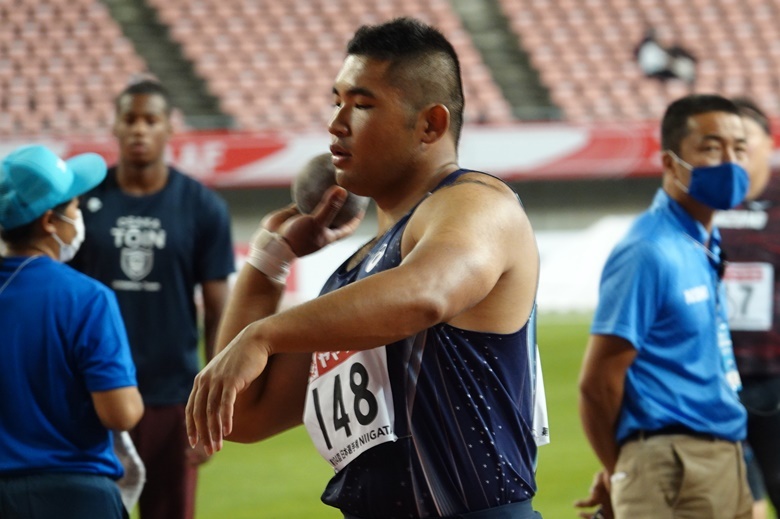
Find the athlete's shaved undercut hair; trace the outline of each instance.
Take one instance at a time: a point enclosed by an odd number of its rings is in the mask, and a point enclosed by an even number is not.
[[[459,60],[453,47],[443,34],[436,29],[417,20],[409,18],[398,18],[383,24],[360,27],[347,45],[347,54],[362,56],[390,63],[387,73],[389,82],[406,94],[414,109],[418,110],[431,103],[442,104],[448,108],[450,115],[450,131],[457,146],[463,122],[464,99]]]
[[[689,123],[689,119],[694,116],[709,112],[723,112],[741,115],[737,106],[730,100],[717,95],[699,94],[692,94],[675,101],[668,106],[662,120],[661,127],[661,146],[663,150],[669,150],[679,154],[681,141],[690,134]]]

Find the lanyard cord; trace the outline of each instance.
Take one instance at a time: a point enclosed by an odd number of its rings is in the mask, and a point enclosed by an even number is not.
[[[710,263],[715,269],[719,282],[722,280],[727,263],[726,256],[721,247],[719,258],[706,245],[690,235],[682,224],[682,223],[673,218],[672,218],[675,224],[685,236],[693,242],[697,246],[703,250],[707,256]]]
[[[721,251],[720,257],[717,257],[708,247],[691,236],[687,232],[683,231],[685,235],[705,252],[709,259],[711,265],[715,268],[719,281],[722,279],[727,265],[726,257],[722,250]]]
[[[24,267],[35,259],[41,256],[39,255],[29,257],[21,263],[6,281],[0,288],[0,295],[5,289],[17,275]]]

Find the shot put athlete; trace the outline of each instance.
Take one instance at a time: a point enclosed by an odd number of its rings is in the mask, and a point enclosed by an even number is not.
[[[268,215],[233,291],[217,340],[220,352],[196,378],[186,410],[191,444],[204,444],[208,452],[220,449],[224,440],[255,442],[304,423],[318,450],[336,471],[321,499],[350,518],[431,517],[506,518],[538,518],[534,511],[536,443],[533,428],[535,378],[535,302],[540,262],[533,231],[517,195],[500,179],[458,166],[457,149],[463,114],[463,97],[458,59],[450,43],[438,31],[413,19],[401,19],[359,29],[348,45],[347,56],[333,86],[334,111],[329,126],[337,181],[310,216],[289,208]],[[374,199],[379,224],[376,236],[334,272],[318,298],[278,313],[286,263],[354,232],[358,218],[334,229],[328,228],[347,197],[345,190]]]

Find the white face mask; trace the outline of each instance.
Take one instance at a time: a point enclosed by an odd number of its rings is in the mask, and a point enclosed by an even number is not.
[[[61,214],[55,213],[57,217],[64,221],[73,225],[76,231],[76,235],[70,243],[66,244],[55,232],[51,234],[58,243],[60,248],[59,255],[59,260],[62,262],[68,262],[75,256],[84,240],[85,236],[85,228],[82,215],[81,210],[77,208],[75,220]]]

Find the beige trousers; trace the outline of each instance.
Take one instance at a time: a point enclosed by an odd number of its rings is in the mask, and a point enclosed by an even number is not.
[[[622,446],[612,480],[611,498],[616,519],[751,519],[752,500],[746,477],[745,465],[741,445],[736,443],[684,435],[660,435],[628,442]]]

